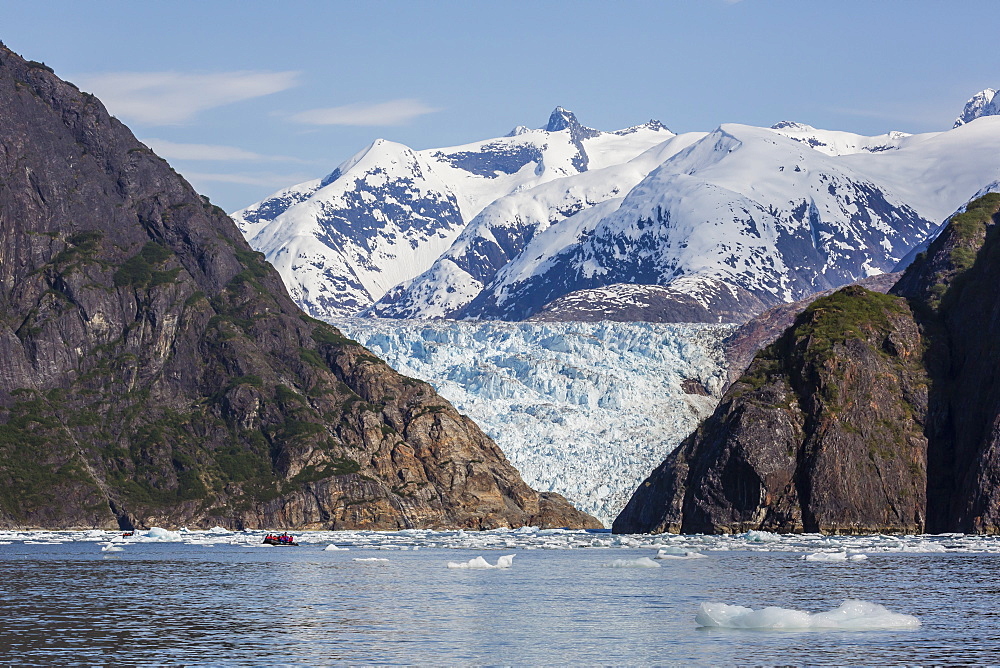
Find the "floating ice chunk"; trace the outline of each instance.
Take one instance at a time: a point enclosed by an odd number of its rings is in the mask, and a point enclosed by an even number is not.
[[[852,561],[863,561],[868,559],[867,555],[863,554],[853,554],[855,555],[850,555],[849,559]]]
[[[811,614],[803,611],[774,607],[766,607],[760,610],[720,603],[702,603],[694,621],[703,627],[771,630],[817,629],[864,630],[907,629],[920,627],[920,621],[914,616],[891,612],[881,605],[850,598],[838,607],[828,612]]]
[[[766,543],[779,542],[782,540],[780,535],[765,531],[750,530],[740,536],[749,542],[760,543]]]
[[[654,558],[658,560],[673,559],[692,559],[705,558],[706,555],[693,551],[689,551],[675,547],[668,547],[659,550]]]
[[[385,558],[380,558],[371,557],[367,558],[354,558],[353,561],[358,562],[374,563],[377,562],[389,562],[389,559]]]
[[[232,532],[224,528],[216,526],[207,531],[207,533],[212,534],[228,534]]]
[[[498,558],[496,566],[488,563],[484,557],[479,556],[467,562],[448,562],[447,567],[451,569],[499,569],[512,568],[513,558],[517,555],[506,555]]]
[[[803,556],[802,559],[806,561],[823,562],[843,562],[848,560],[848,556],[846,552],[820,552]]]
[[[149,540],[153,541],[172,542],[182,541],[181,533],[172,531],[157,527],[152,527],[149,531],[145,533],[145,537]]]
[[[124,548],[120,546],[109,543],[109,544],[103,546],[101,549],[102,552],[121,552]]]
[[[606,567],[615,568],[660,568],[662,565],[647,557],[642,557],[634,559],[619,559],[605,565]]]
[[[345,548],[339,547],[333,544],[330,544],[324,548],[324,551],[348,551],[349,549],[350,548]]]

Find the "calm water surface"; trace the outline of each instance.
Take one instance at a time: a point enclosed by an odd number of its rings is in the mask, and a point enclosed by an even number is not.
[[[0,578],[5,592],[0,621],[0,645],[17,665],[187,665],[462,664],[839,664],[1000,664],[1000,554],[873,554],[864,562],[809,563],[793,552],[710,551],[704,559],[664,561],[661,568],[607,568],[616,559],[655,555],[655,550],[573,549],[452,549],[323,551],[326,543],[289,548],[259,548],[232,544],[140,543],[115,553],[102,553],[94,542],[35,545],[16,541],[0,547]],[[773,605],[815,612],[833,609],[847,598],[861,598],[919,618],[923,626],[910,631],[748,631],[699,629],[693,619],[701,602],[716,601],[753,607]],[[483,555],[493,564],[501,554],[517,554],[510,570],[452,570],[445,565]],[[358,562],[371,556],[389,561]]]

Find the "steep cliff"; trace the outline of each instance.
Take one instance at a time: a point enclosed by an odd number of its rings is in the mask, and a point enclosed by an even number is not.
[[[0,525],[62,527],[166,524],[348,528],[547,526],[597,526],[558,495],[536,493],[526,485],[493,442],[424,383],[402,376],[330,326],[305,316],[291,301],[275,271],[247,245],[230,218],[203,198],[108,113],[96,98],[59,79],[42,63],[26,62],[0,44],[0,262]]]
[[[715,413],[642,483],[614,525],[614,531],[738,532],[753,529],[838,533],[950,531],[999,533],[1000,525],[1000,394],[995,382],[1000,370],[1000,303],[994,287],[1000,282],[1000,247],[995,226],[1000,196],[992,193],[970,204],[965,212],[952,218],[944,231],[904,274],[889,296],[852,286],[812,303],[779,340],[757,355],[744,375],[728,391]]]

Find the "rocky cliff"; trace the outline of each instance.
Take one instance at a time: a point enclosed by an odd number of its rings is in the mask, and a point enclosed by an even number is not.
[[[414,527],[599,526],[556,494],[539,494],[526,485],[493,442],[425,383],[401,376],[334,328],[305,316],[290,300],[275,270],[247,245],[233,223],[139,141],[92,96],[59,79],[43,63],[27,62],[0,44],[0,265],[0,525],[46,527],[163,525],[389,529]]]
[[[728,391],[715,413],[643,482],[614,524],[614,531],[738,532],[753,529],[839,533],[880,532],[1000,532],[1000,434],[1000,396],[995,379],[1000,371],[1000,302],[993,287],[1000,281],[1000,248],[995,227],[1000,197],[992,193],[970,204],[917,259],[887,296],[853,286],[813,302],[776,342],[757,355],[745,373]]]

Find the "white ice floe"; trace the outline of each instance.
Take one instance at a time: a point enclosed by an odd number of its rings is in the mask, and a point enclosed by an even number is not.
[[[756,543],[766,543],[781,542],[781,537],[780,535],[765,531],[750,530],[740,536],[749,542]]]
[[[101,552],[121,552],[124,548],[120,546],[116,545],[112,543],[108,543],[101,548]]]
[[[695,619],[701,627],[770,630],[819,630],[823,629],[846,630],[867,630],[910,629],[920,627],[920,621],[915,616],[891,612],[881,605],[860,600],[850,599],[829,612],[813,613],[777,607],[766,607],[760,610],[720,603],[702,603]]]
[[[389,562],[389,559],[383,558],[379,558],[372,557],[368,558],[354,558],[353,561],[358,562],[372,563],[383,562]]]
[[[206,533],[213,534],[228,534],[232,533],[232,532],[224,528],[216,526],[212,528]]]
[[[324,551],[347,551],[350,549],[348,548],[343,548],[333,544],[330,544],[324,548]]]
[[[512,568],[513,558],[517,555],[512,555],[499,556],[496,566],[488,563],[484,557],[479,556],[467,562],[449,562],[446,566],[450,569],[497,569]]]
[[[143,542],[151,541],[152,542],[178,542],[183,540],[182,536],[180,532],[171,531],[158,527],[151,527],[149,531],[145,532],[142,536]]]
[[[641,557],[634,559],[617,559],[604,566],[611,568],[660,568],[662,565],[647,557]]]
[[[660,560],[681,559],[693,559],[704,558],[707,556],[698,552],[684,550],[683,548],[668,547],[659,549],[654,559]]]
[[[853,554],[849,555],[846,551],[841,551],[837,552],[819,552],[805,555],[801,558],[806,561],[823,562],[835,562],[858,561],[867,560],[867,556],[863,554]]]

